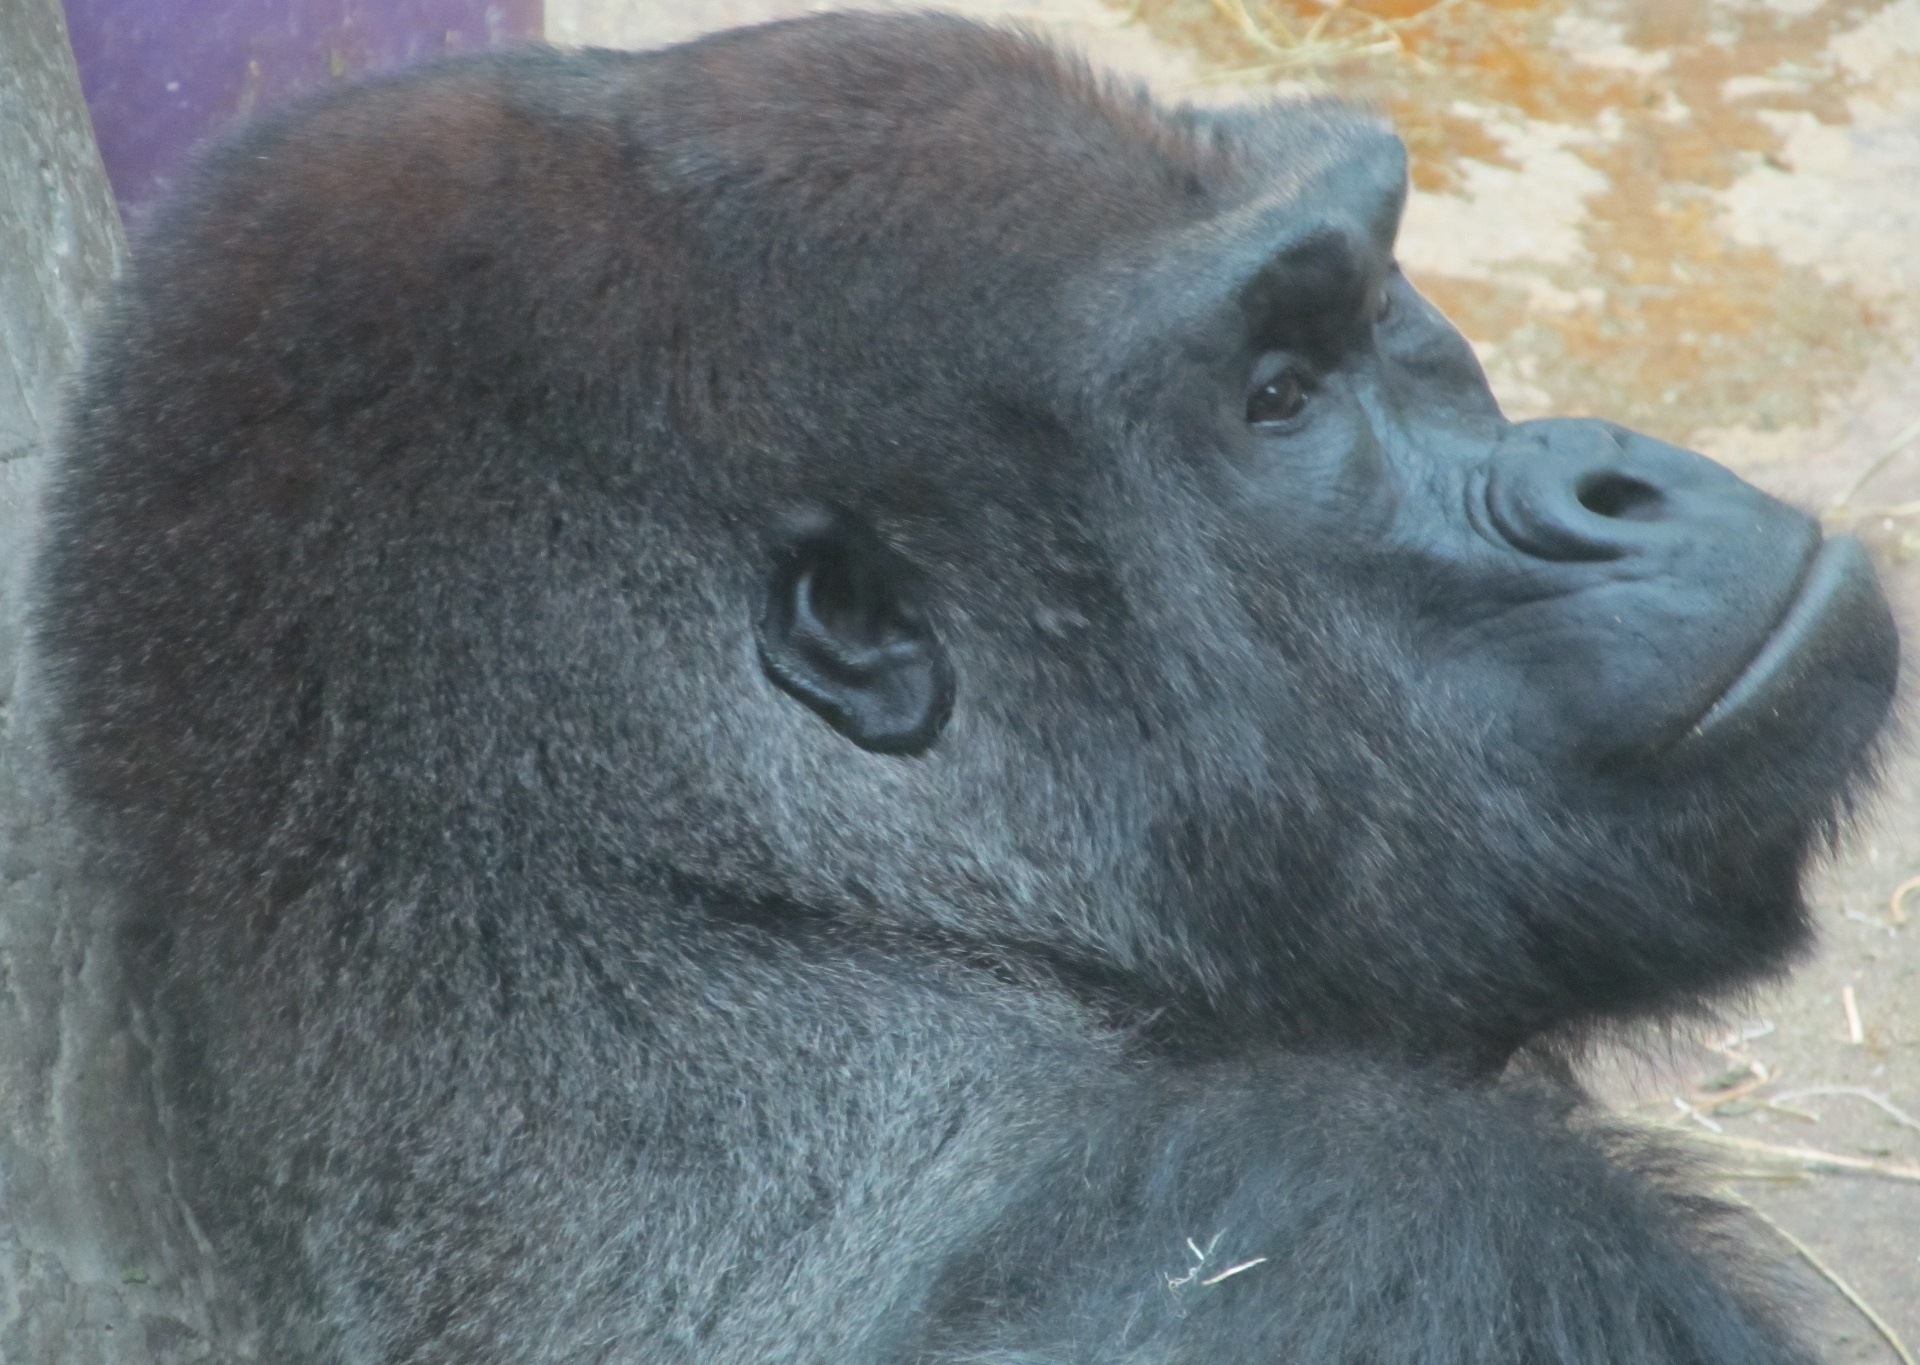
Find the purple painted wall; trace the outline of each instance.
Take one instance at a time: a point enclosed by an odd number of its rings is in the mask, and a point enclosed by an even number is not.
[[[107,171],[125,213],[133,215],[166,186],[192,148],[227,123],[338,79],[540,36],[543,0],[64,0],[71,40]]]

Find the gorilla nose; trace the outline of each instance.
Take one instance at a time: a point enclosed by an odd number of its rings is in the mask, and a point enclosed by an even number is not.
[[[1707,458],[1597,420],[1549,419],[1514,424],[1494,451],[1485,487],[1487,522],[1500,539],[1532,558],[1559,563],[1609,561],[1671,544],[1675,537],[1699,533],[1701,518],[1715,522],[1728,513],[1757,517],[1757,521],[1805,523],[1787,529],[1789,542],[1818,536],[1811,519],[1764,495]]]

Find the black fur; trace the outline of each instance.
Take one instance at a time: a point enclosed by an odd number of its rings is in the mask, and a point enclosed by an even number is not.
[[[224,1258],[261,1307],[269,1360],[297,1362],[1786,1362],[1806,1359],[1714,1248],[1711,1216],[1650,1153],[1597,1124],[1566,1079],[1506,1059],[1597,1022],[1667,1015],[1779,966],[1807,934],[1799,872],[1865,761],[1894,680],[1892,627],[1856,552],[1695,457],[1597,423],[1505,424],[1465,346],[1388,264],[1405,178],[1398,145],[1372,118],[1330,101],[1168,113],[1026,40],[949,19],[827,17],[739,32],[654,54],[517,52],[342,90],[241,135],[157,221],[95,349],[41,567],[40,632],[61,714],[55,744],[133,906],[128,960],[156,1021],[182,1179]]]

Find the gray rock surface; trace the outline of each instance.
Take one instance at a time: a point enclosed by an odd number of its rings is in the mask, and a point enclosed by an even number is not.
[[[0,4],[0,1360],[16,1365],[121,1365],[236,1359],[244,1325],[221,1313],[190,1222],[172,1197],[153,1140],[154,1111],[139,1028],[113,986],[111,900],[92,879],[43,758],[24,600],[38,512],[66,382],[79,358],[82,332],[121,260],[121,233],[74,68],[59,0],[7,0]]]

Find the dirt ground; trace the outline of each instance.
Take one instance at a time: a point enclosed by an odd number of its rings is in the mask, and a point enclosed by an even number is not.
[[[1023,20],[1147,79],[1163,96],[1216,103],[1305,88],[1341,90],[1389,109],[1413,150],[1415,193],[1400,244],[1406,268],[1472,337],[1510,414],[1605,414],[1702,450],[1868,541],[1912,641],[1920,641],[1920,0],[963,0],[948,7]],[[1621,1111],[1699,1139],[1733,1193],[1759,1210],[1753,1241],[1796,1286],[1808,1329],[1834,1362],[1907,1362],[1896,1339],[1920,1351],[1920,711],[1908,699],[1913,739],[1893,751],[1881,796],[1817,882],[1821,951],[1781,985],[1730,1005],[1716,1024],[1614,1048],[1594,1063],[1595,1083]],[[547,36],[557,41],[652,47],[709,28],[831,6],[775,0],[547,0]]]

